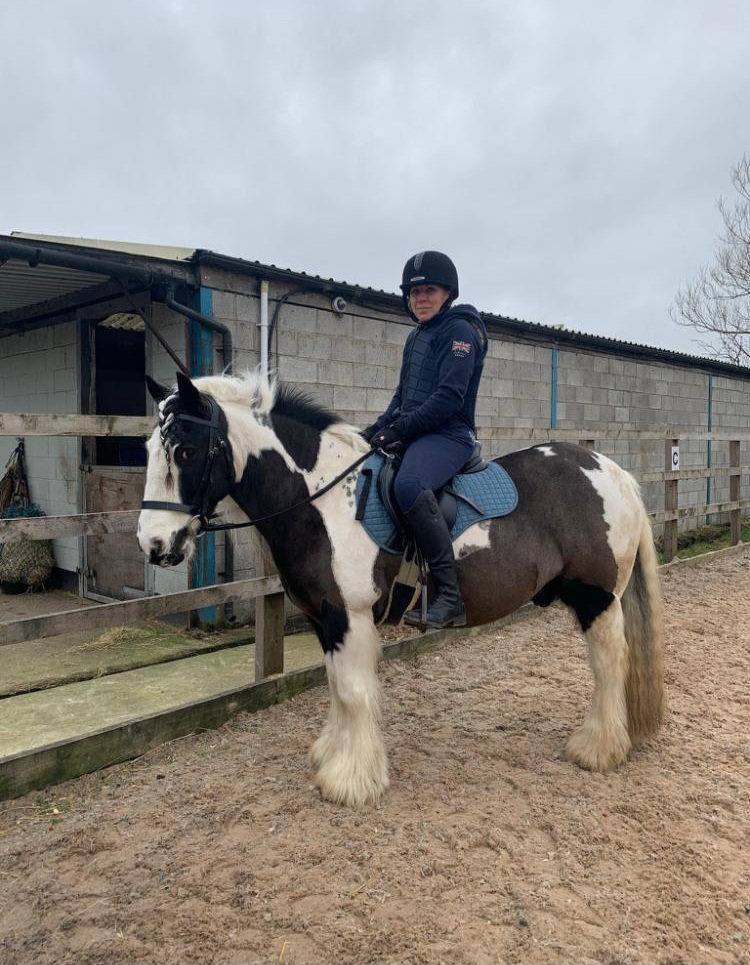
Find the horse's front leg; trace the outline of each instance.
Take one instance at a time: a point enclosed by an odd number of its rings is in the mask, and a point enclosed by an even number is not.
[[[325,658],[331,701],[328,719],[320,736],[311,749],[310,760],[315,773],[315,780],[324,798],[346,805],[361,805],[380,801],[389,785],[386,755],[380,728],[380,707],[377,665],[380,649],[380,640],[370,614],[350,613],[348,630],[338,648],[327,652]]]

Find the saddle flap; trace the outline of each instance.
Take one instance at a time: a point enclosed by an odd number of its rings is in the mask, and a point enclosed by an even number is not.
[[[465,530],[479,521],[507,515],[515,509],[518,499],[516,487],[505,469],[496,462],[485,462],[477,448],[469,461],[459,474],[437,493],[438,504],[446,518],[454,541]],[[367,459],[360,472],[356,486],[357,516],[371,537],[381,548],[391,553],[402,553],[407,540],[407,528],[393,496],[393,483],[398,467],[398,461],[376,452]]]

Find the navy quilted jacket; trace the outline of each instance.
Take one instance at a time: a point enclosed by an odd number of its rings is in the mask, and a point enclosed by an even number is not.
[[[376,428],[392,425],[399,430],[407,441],[428,433],[437,432],[459,440],[474,442],[474,418],[477,393],[488,342],[485,325],[478,311],[472,305],[457,305],[423,324],[419,324],[410,334],[405,344],[399,383],[388,409],[375,423]]]

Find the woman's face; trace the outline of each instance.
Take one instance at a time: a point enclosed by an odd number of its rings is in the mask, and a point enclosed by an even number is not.
[[[409,307],[420,324],[430,320],[440,312],[445,302],[450,296],[450,290],[444,286],[433,284],[414,285],[409,291]]]

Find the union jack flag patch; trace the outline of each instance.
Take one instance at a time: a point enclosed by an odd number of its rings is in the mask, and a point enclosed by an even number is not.
[[[452,354],[457,355],[468,355],[471,351],[471,343],[459,340],[454,340],[452,344]]]

